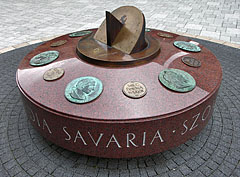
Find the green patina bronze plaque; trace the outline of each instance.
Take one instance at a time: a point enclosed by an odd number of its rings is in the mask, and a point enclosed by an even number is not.
[[[60,40],[58,41],[57,41],[51,44],[50,46],[53,47],[57,47],[63,45],[68,41],[66,40]]]
[[[101,81],[97,78],[89,76],[85,76],[87,77],[82,77],[72,80],[67,86],[65,90],[65,96],[70,102],[77,103],[87,103],[94,100],[102,93],[103,89],[103,85]]]
[[[195,58],[191,57],[183,57],[182,60],[183,63],[189,66],[194,67],[200,67],[201,66],[201,62]]]
[[[92,31],[88,31],[87,30],[83,31],[80,31],[69,34],[69,37],[81,37],[92,33]]]
[[[57,51],[45,51],[47,52],[43,52],[33,57],[30,61],[30,65],[35,66],[40,66],[48,64],[52,62],[58,58],[59,54],[59,52]]]
[[[164,69],[166,70],[161,71],[159,75],[159,79],[162,84],[169,89],[170,89],[177,92],[186,92],[190,91],[194,89],[196,85],[196,82],[194,78],[188,73],[182,70],[176,69]]]
[[[169,34],[160,32],[156,34],[159,36],[165,38],[173,38],[173,36]]]
[[[183,41],[176,41],[174,42],[174,46],[176,46],[176,47],[186,51],[195,52],[200,52],[201,50],[201,48],[196,45],[189,42]]]
[[[150,32],[152,30],[149,28],[145,28],[145,29],[146,32]]]

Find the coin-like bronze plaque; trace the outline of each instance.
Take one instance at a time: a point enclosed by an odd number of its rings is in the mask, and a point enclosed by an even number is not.
[[[145,32],[150,32],[152,30],[149,28],[145,28]]]
[[[59,52],[57,51],[45,51],[47,52],[43,52],[33,57],[30,61],[30,65],[35,66],[40,66],[48,64],[52,62],[58,58],[59,54]]]
[[[140,83],[141,82],[132,81],[127,83],[123,86],[123,93],[127,96],[131,98],[140,98],[146,95],[147,91],[147,90],[144,84]]]
[[[87,77],[82,77],[75,79],[68,84],[65,90],[65,96],[70,102],[77,103],[87,103],[94,100],[102,93],[103,89],[103,85],[101,81],[97,78],[89,76],[85,76]]]
[[[200,52],[201,50],[202,49],[198,46],[192,43],[184,41],[176,41],[174,42],[174,46],[176,46],[176,47],[186,51],[195,52]]]
[[[68,41],[66,40],[60,40],[58,41],[57,41],[51,44],[50,46],[53,47],[57,47],[63,45]]]
[[[198,60],[192,57],[183,57],[182,60],[182,62],[189,66],[194,67],[200,67],[201,66],[201,62]]]
[[[169,34],[160,32],[156,34],[159,36],[165,38],[173,38],[173,36]]]
[[[83,31],[80,31],[69,34],[69,37],[81,37],[92,33],[92,31],[88,31],[87,30]]]
[[[159,79],[162,84],[169,89],[174,90],[172,91],[182,92],[186,92],[190,91],[194,89],[196,85],[196,82],[194,78],[188,73],[182,70],[176,69],[166,69],[162,71],[161,71],[159,75]]]
[[[43,76],[44,80],[48,81],[52,81],[58,79],[62,77],[64,73],[64,69],[60,68],[54,68],[47,70],[44,74]]]

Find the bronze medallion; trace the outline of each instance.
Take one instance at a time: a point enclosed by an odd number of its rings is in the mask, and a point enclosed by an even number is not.
[[[173,38],[173,36],[169,34],[160,32],[156,34],[159,36],[165,38]]]
[[[83,103],[87,103],[92,101],[99,97],[103,90],[103,86],[102,82],[98,78],[90,76],[87,76],[83,77],[77,78],[71,81],[67,86],[65,90],[65,96],[67,100],[73,103],[78,103],[82,104]]]
[[[145,32],[151,32],[151,29],[149,28],[145,28]]]
[[[183,63],[189,66],[194,67],[200,67],[201,66],[201,62],[198,60],[192,57],[183,57],[182,60]]]
[[[59,56],[59,52],[57,51],[44,51],[46,52],[38,53],[40,54],[34,56],[30,61],[30,65],[33,66],[40,66],[48,64],[52,62],[58,58]]]
[[[80,37],[91,34],[92,32],[93,31],[85,30],[84,31],[80,31],[74,32],[70,34],[69,33],[69,37]]]
[[[139,82],[133,81],[127,83],[123,86],[123,90],[122,90],[125,95],[131,98],[140,98],[146,95],[147,91],[147,90],[144,84],[143,84]]]
[[[188,73],[182,70],[170,68],[168,69],[166,69],[160,72],[159,77],[159,81],[166,87],[171,90],[178,92],[188,92],[194,89],[196,85],[196,82],[194,78]]]
[[[57,41],[51,44],[50,46],[53,47],[57,47],[63,45],[68,41],[66,40],[60,40],[58,41]]]
[[[64,73],[64,69],[60,68],[54,68],[47,70],[44,74],[43,76],[44,80],[48,81],[52,81],[58,79],[62,77]]]
[[[184,41],[175,41],[173,44],[174,46],[183,50],[193,52],[200,52],[201,50],[202,49],[198,46],[192,43]]]

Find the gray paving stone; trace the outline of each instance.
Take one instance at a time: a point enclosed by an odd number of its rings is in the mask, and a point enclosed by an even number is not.
[[[111,159],[109,160],[108,161],[108,168],[111,169],[117,169],[118,167],[118,159]]]
[[[84,174],[89,176],[94,177],[98,175],[98,171],[99,169],[92,167],[87,167],[87,168]]]
[[[69,2],[63,2],[56,4],[54,0],[49,0],[47,7],[44,2],[38,3],[38,7],[36,7],[34,2],[28,1],[30,2],[23,1],[11,3],[12,2],[0,2],[1,7],[5,7],[1,9],[1,23],[0,27],[1,31],[0,40],[0,49],[32,40],[55,35],[68,33],[90,27],[98,27],[103,20],[104,10],[111,10],[122,5],[128,5],[129,3],[138,7],[145,13],[147,25],[156,28],[164,25],[174,32],[180,31],[184,32],[188,32],[194,35],[207,35],[213,37],[216,39],[227,39],[219,37],[219,33],[214,33],[212,28],[205,31],[201,30],[210,26],[214,28],[223,27],[230,34],[229,37],[233,37],[237,34],[239,34],[239,9],[234,10],[231,8],[239,6],[239,2],[235,1],[230,4],[222,1],[217,5],[207,6],[204,2],[195,0],[190,3],[186,0],[180,1],[170,0],[165,2],[164,5],[160,2],[156,0],[137,1],[128,1],[120,2],[115,0],[107,3],[99,2],[89,2],[95,6],[93,6],[84,0]],[[185,22],[183,26],[178,26],[181,22]],[[75,17],[81,17],[76,20],[71,20]],[[209,3],[216,3],[212,0],[210,0]],[[226,36],[221,30],[221,35]],[[199,30],[201,31],[187,31],[189,30]],[[230,39],[230,42],[238,42]],[[41,12],[37,10],[41,8]]]
[[[192,171],[188,166],[184,164],[185,165],[181,165],[179,169],[181,173],[185,176],[191,173]]]
[[[155,170],[158,175],[159,173],[159,175],[169,171],[167,167],[163,165],[159,166],[161,165],[158,165],[154,167]]]
[[[129,175],[129,170],[120,170],[119,173],[120,177],[129,177],[130,173]]]
[[[109,175],[110,177],[109,172],[107,169],[100,169],[97,175],[97,177],[105,177]],[[118,175],[117,175],[115,176],[120,176]],[[113,176],[112,173],[111,175]]]
[[[171,171],[167,174],[171,177],[184,177],[180,171],[178,170],[173,170],[175,171]]]
[[[129,172],[130,172],[130,176],[133,177],[139,177],[140,175],[139,169],[130,169]]]
[[[157,175],[157,174],[153,167],[147,167],[146,169],[148,176],[153,176]]]
[[[59,167],[52,173],[52,175],[57,177],[58,175],[59,177],[63,175],[65,170],[63,168]]]

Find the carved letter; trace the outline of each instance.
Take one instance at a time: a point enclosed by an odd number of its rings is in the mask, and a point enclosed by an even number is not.
[[[141,145],[145,146],[146,138],[146,132],[144,132],[143,135],[143,144]]]
[[[211,108],[211,105],[208,105],[205,109],[202,116],[202,121],[205,121],[208,116],[209,116]],[[207,115],[205,117],[206,111],[208,109]]]
[[[37,113],[35,113],[35,115],[37,122],[37,123],[40,128],[40,124]]]
[[[70,134],[66,131],[67,127],[63,127],[63,130],[67,135],[69,137],[64,139],[67,141],[71,140],[71,138]]]
[[[48,130],[48,131],[51,135],[52,133],[46,121],[45,120],[44,118],[43,121],[43,131],[45,126],[46,126]]]
[[[98,138],[97,142],[95,142],[95,141],[89,131],[88,133],[89,135],[95,145],[98,146],[98,144],[100,141],[103,135],[103,133],[100,133],[99,137]]]
[[[119,144],[117,140],[114,135],[115,134],[113,134],[110,139],[106,147],[108,148],[110,143],[113,142],[115,142],[117,144],[118,148],[122,148]],[[114,139],[113,141],[111,140]]]
[[[186,119],[183,124],[183,125],[185,129],[185,131],[180,134],[183,135],[188,131],[188,128],[186,124],[184,124],[188,121]]]
[[[189,128],[190,131],[198,126],[198,124],[196,124],[197,121],[199,117],[200,113],[196,114],[198,115],[193,116],[193,119],[195,119],[190,129]]]
[[[127,133],[127,147],[129,147],[129,141],[133,146],[138,147],[132,140],[135,139],[135,134],[133,133]],[[132,138],[130,139],[129,140],[129,135],[132,135]]]
[[[76,136],[74,140],[74,144],[75,142],[76,144],[77,138],[80,138],[84,144],[84,145],[88,145],[87,144],[83,138],[80,132],[79,131],[78,129]]]
[[[35,116],[32,110],[30,109],[32,121],[35,122]]]
[[[153,138],[151,143],[149,144],[152,145],[155,139],[158,138],[159,138],[161,142],[164,142],[160,134],[159,130],[158,130]]]

